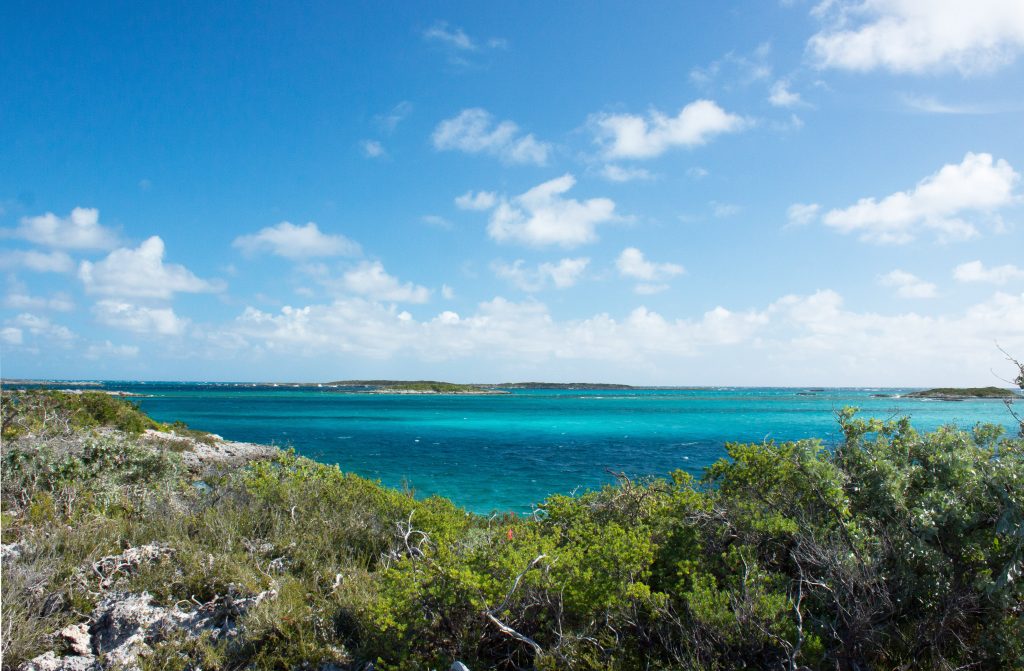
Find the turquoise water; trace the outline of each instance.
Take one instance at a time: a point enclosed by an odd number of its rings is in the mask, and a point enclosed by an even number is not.
[[[568,391],[524,390],[497,396],[381,395],[346,393],[334,389],[170,383],[108,383],[104,386],[148,395],[134,400],[159,421],[179,420],[230,439],[292,446],[301,454],[394,486],[410,485],[418,494],[441,494],[476,512],[499,510],[527,511],[550,494],[593,488],[611,480],[608,469],[634,476],[664,475],[679,467],[698,476],[703,468],[724,455],[725,441],[785,440],[818,437],[830,443],[839,439],[835,411],[850,404],[862,408],[862,415],[886,418],[908,414],[916,428],[926,431],[951,422],[968,427],[981,420],[1015,428],[1006,409],[1000,401],[981,400],[950,402],[888,397],[878,399],[871,394],[900,394],[908,390],[828,389],[817,393],[803,389],[706,389],[614,391]]]

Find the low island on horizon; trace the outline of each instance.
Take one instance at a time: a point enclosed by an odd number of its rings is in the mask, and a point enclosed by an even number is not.
[[[1021,398],[1023,394],[1010,387],[943,387],[921,388],[914,386],[899,387],[791,386],[774,387],[735,385],[635,385],[616,383],[578,382],[546,382],[540,381],[489,383],[457,383],[435,380],[358,379],[321,382],[297,382],[277,381],[273,382],[126,380],[72,380],[29,378],[0,379],[0,387],[7,389],[20,386],[38,387],[56,384],[74,387],[100,387],[113,384],[152,384],[163,383],[308,388],[335,388],[357,393],[438,394],[490,395],[506,393],[511,390],[606,391],[734,389],[757,389],[772,388],[802,390],[803,395],[819,394],[834,389],[877,389],[881,391],[897,389],[916,389],[899,397],[939,400],[992,399],[999,400]],[[879,392],[878,397],[891,396]]]

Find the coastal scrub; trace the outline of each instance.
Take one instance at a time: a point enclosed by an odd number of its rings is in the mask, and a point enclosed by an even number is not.
[[[803,668],[807,669],[1011,667],[1024,665],[1024,443],[989,425],[919,434],[906,419],[882,421],[840,413],[843,441],[832,449],[816,441],[727,445],[727,455],[696,480],[679,470],[668,478],[634,481],[621,474],[617,484],[576,497],[552,496],[529,517],[472,515],[440,497],[420,499],[282,450],[241,466],[216,459],[221,443],[184,427],[158,425],[124,400],[47,392],[3,394],[3,652],[5,668],[42,668],[43,662],[148,669],[325,668],[438,669],[459,660],[472,669]]]

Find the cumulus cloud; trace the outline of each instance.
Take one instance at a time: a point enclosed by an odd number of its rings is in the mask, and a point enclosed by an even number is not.
[[[1006,264],[987,268],[980,260],[976,260],[958,265],[954,270],[954,277],[958,282],[972,283],[988,283],[1000,285],[1017,280],[1024,280],[1024,269],[1012,264]]]
[[[190,320],[177,316],[170,307],[157,308],[141,306],[119,300],[105,299],[97,302],[93,309],[94,315],[98,322],[105,325],[147,335],[179,336],[185,333]]]
[[[615,203],[608,198],[594,198],[583,201],[563,197],[577,182],[570,173],[532,188],[524,193],[509,199],[502,198],[492,212],[487,230],[491,238],[499,242],[515,242],[538,247],[553,245],[570,248],[597,240],[596,226],[616,220]]]
[[[79,265],[79,276],[87,292],[121,297],[168,298],[179,292],[190,293],[213,292],[223,289],[220,284],[199,278],[182,265],[163,263],[165,247],[161,237],[152,236],[135,248],[120,248],[113,251],[103,260],[95,263],[84,261]]]
[[[0,330],[0,340],[5,344],[12,346],[18,346],[23,344],[24,338],[23,332],[21,329],[14,327],[5,327]]]
[[[78,336],[65,326],[52,322],[49,318],[31,313],[22,313],[7,322],[9,326],[23,334],[27,332],[35,336],[39,336],[54,342],[62,346],[67,346]]]
[[[110,230],[99,224],[99,213],[98,209],[75,207],[68,217],[61,217],[49,212],[38,216],[22,218],[17,228],[8,233],[33,243],[53,248],[82,250],[101,249],[109,249],[117,245],[117,236]]]
[[[878,281],[883,286],[892,287],[897,290],[897,295],[903,298],[934,298],[936,294],[936,285],[925,281],[910,273],[902,270],[896,269],[879,277]]]
[[[380,261],[368,262],[360,264],[344,273],[342,280],[342,286],[348,291],[377,300],[402,303],[424,303],[429,300],[431,292],[428,288],[414,284],[410,282],[403,283],[397,278],[387,273]]]
[[[13,280],[9,286],[9,290],[4,299],[4,307],[19,310],[50,310],[62,312],[67,312],[73,310],[74,304],[70,297],[65,293],[60,292],[48,297],[34,296],[29,293],[27,287],[22,283]]]
[[[37,272],[55,272],[59,273],[70,272],[75,266],[73,259],[66,253],[62,251],[41,252],[36,250],[19,250],[0,253],[0,268],[13,269],[24,269]]]
[[[801,104],[802,100],[800,94],[793,92],[789,89],[789,82],[785,80],[778,80],[772,85],[769,95],[769,102],[772,106],[787,108],[796,106]]]
[[[894,193],[879,201],[874,198],[862,198],[855,205],[842,209],[833,209],[824,215],[824,223],[842,233],[857,233],[862,240],[882,244],[901,244],[913,241],[922,230],[931,230],[942,241],[964,240],[979,235],[975,223],[966,219],[968,215],[989,215],[1015,201],[1019,197],[1014,193],[1021,176],[1004,160],[996,160],[988,153],[968,153],[960,164],[946,164],[936,173],[923,179],[911,190]]]
[[[959,313],[928,317],[912,312],[887,315],[847,310],[839,293],[826,290],[807,295],[787,295],[759,309],[735,311],[719,305],[692,318],[673,319],[641,306],[619,318],[603,313],[580,319],[557,321],[544,304],[530,300],[518,303],[499,298],[479,304],[470,315],[447,311],[420,321],[395,308],[356,298],[339,300],[331,304],[287,307],[274,314],[249,308],[231,325],[232,333],[268,352],[301,352],[308,356],[352,355],[383,359],[406,356],[422,361],[515,362],[515,371],[531,365],[555,371],[561,362],[574,362],[567,370],[579,370],[579,362],[586,362],[592,372],[627,371],[634,379],[641,374],[664,383],[699,383],[692,371],[703,365],[702,383],[720,383],[733,380],[748,384],[810,383],[815,380],[832,380],[835,384],[876,385],[937,384],[946,379],[984,379],[998,353],[993,351],[993,338],[1010,350],[1024,349],[1024,295],[1000,293]]]
[[[487,111],[481,108],[464,109],[455,117],[442,121],[433,132],[432,139],[434,147],[438,150],[456,150],[471,154],[484,153],[495,156],[506,163],[546,165],[553,147],[548,143],[539,141],[531,134],[522,135],[517,124],[508,120],[495,123],[494,117]]]
[[[954,69],[965,75],[989,71],[1012,62],[1024,48],[1024,3],[1019,0],[977,0],[968,3],[957,0],[867,0],[850,2],[844,1],[822,3],[815,12],[827,19],[831,25],[810,38],[807,48],[820,67],[864,72],[882,68],[897,73],[916,73]]]
[[[646,169],[634,167],[626,167],[615,164],[607,164],[602,169],[601,174],[605,179],[615,182],[627,182],[639,180],[648,180],[653,179],[653,175]]]
[[[542,290],[550,286],[560,289],[568,288],[576,284],[589,264],[590,258],[581,257],[579,258],[565,258],[556,263],[546,262],[540,264],[535,267],[529,267],[524,260],[517,260],[510,264],[500,261],[493,263],[492,268],[497,276],[510,282],[517,287],[528,292],[534,292]]]
[[[238,327],[246,338],[261,340],[270,347],[302,348],[310,353],[325,350],[351,352],[363,356],[385,358],[407,351],[429,362],[476,356],[523,359],[537,361],[566,358],[578,360],[613,356],[618,359],[636,359],[640,353],[665,352],[692,353],[694,339],[741,338],[743,318],[724,310],[715,312],[697,325],[681,322],[674,323],[691,336],[684,341],[674,341],[672,323],[640,307],[620,323],[604,313],[582,320],[560,323],[554,320],[544,305],[534,301],[515,302],[497,298],[480,304],[473,315],[464,316],[449,310],[423,322],[405,317],[393,309],[359,300],[337,301],[330,305],[316,305],[299,308],[286,307],[277,315],[249,308],[238,320]]]
[[[657,263],[648,261],[640,250],[634,247],[628,247],[621,252],[616,261],[616,266],[621,276],[648,282],[662,281],[685,273],[685,269],[682,265],[671,263]]]
[[[359,245],[343,235],[322,233],[315,222],[309,222],[303,226],[294,225],[286,220],[274,226],[266,227],[255,234],[240,236],[233,241],[233,246],[250,255],[265,252],[293,260],[297,260],[316,257],[341,256],[356,256],[362,252]]]
[[[483,211],[491,209],[497,202],[497,197],[494,192],[480,191],[475,193],[472,191],[468,191],[455,199],[455,204],[459,209],[466,210]]]
[[[657,110],[652,110],[647,117],[630,114],[604,114],[593,116],[592,121],[597,131],[597,141],[602,147],[606,157],[613,158],[641,159],[655,157],[674,147],[692,147],[706,144],[718,135],[742,130],[750,124],[740,116],[727,112],[713,101],[702,99],[687,104],[675,117],[670,117]]]
[[[670,286],[665,282],[671,278],[685,273],[685,268],[679,264],[669,263],[656,263],[648,261],[640,250],[634,247],[628,247],[621,252],[616,261],[616,266],[620,276],[641,281],[634,286],[635,293],[642,295],[651,295],[667,290]]]

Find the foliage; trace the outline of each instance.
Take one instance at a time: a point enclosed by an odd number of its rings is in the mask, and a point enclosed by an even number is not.
[[[218,641],[173,635],[156,645],[145,666],[152,669],[315,668],[326,663],[345,668],[414,669],[446,668],[457,658],[473,669],[806,668],[810,669],[1020,667],[1024,659],[1024,442],[990,426],[917,433],[908,420],[881,422],[843,411],[839,417],[845,440],[833,447],[813,441],[727,445],[728,457],[711,466],[699,481],[679,471],[670,478],[636,482],[620,476],[618,484],[577,497],[554,496],[529,517],[470,515],[440,497],[422,500],[290,453],[229,471],[204,473],[198,488],[174,451],[121,434],[66,440],[36,438],[5,442],[2,463],[3,542],[19,541],[23,556],[3,563],[3,658],[13,666],[52,646],[50,634],[69,622],[83,621],[96,602],[98,588],[86,567],[127,547],[156,542],[174,549],[173,559],[156,560],[120,577],[116,589],[149,592],[163,605],[229,593],[278,592],[241,618],[239,637]]]
[[[158,429],[165,428],[143,413],[135,403],[103,392],[89,391],[78,393],[69,393],[58,391],[32,390],[28,391],[5,391],[0,398],[0,416],[2,420],[2,438],[9,440],[28,434],[51,436],[68,434],[76,430],[100,427],[110,427],[136,436],[149,428]]]
[[[917,398],[959,399],[974,398],[995,398],[999,399],[1019,397],[1019,394],[1012,390],[999,387],[989,386],[976,388],[936,388],[908,393],[906,397]]]

